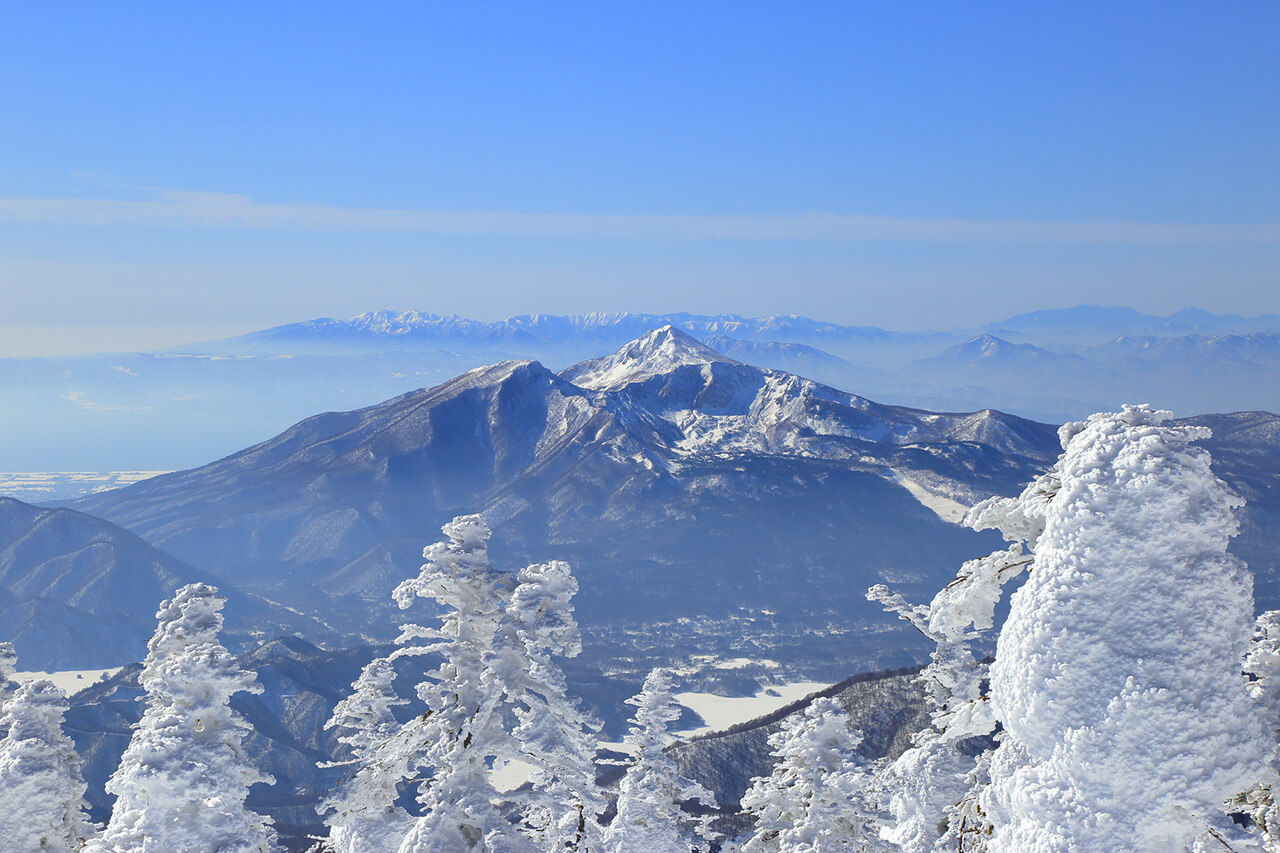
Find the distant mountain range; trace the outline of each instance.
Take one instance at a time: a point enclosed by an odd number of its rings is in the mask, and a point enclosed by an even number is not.
[[[661,326],[670,325],[699,338],[722,336],[744,340],[802,343],[822,341],[834,346],[879,344],[891,341],[910,342],[949,337],[935,333],[900,333],[869,326],[845,326],[797,316],[746,318],[736,315],[593,313],[577,315],[526,315],[490,322],[411,311],[401,312],[379,310],[344,321],[324,318],[276,327],[198,346],[198,351],[226,353],[280,353],[331,352],[336,349],[363,350],[393,346],[397,348],[527,348],[532,345],[570,348],[611,348]]]
[[[668,324],[738,360],[795,374],[884,403],[940,411],[995,409],[1042,422],[1061,422],[1134,401],[1148,401],[1185,415],[1227,411],[1280,411],[1280,321],[1274,316],[1245,318],[1190,309],[1163,318],[1123,308],[1083,306],[1010,317],[983,329],[942,332],[896,332],[869,326],[848,326],[792,316],[746,318],[735,315],[635,314],[531,315],[490,322],[415,312],[378,311],[347,320],[317,319],[159,353],[126,353],[53,359],[0,359],[0,472],[171,470],[188,468],[262,440],[317,411],[350,411],[420,388],[430,387],[473,368],[508,360],[536,360],[554,371],[616,349],[652,329]],[[0,484],[0,493],[32,500],[32,493]]]

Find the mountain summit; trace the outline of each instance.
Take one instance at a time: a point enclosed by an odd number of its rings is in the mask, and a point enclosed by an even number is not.
[[[668,374],[680,366],[716,363],[739,363],[714,350],[672,325],[664,325],[625,345],[615,353],[580,363],[564,371],[561,376],[580,387],[596,390],[616,390],[658,375]]]

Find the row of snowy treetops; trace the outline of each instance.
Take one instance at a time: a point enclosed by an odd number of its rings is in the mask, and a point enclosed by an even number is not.
[[[581,647],[570,601],[578,586],[564,562],[533,565],[514,573],[497,571],[487,557],[488,528],[479,516],[460,517],[443,527],[447,539],[426,549],[423,569],[393,593],[402,608],[423,596],[446,608],[438,627],[406,626],[393,654],[368,664],[329,722],[348,752],[348,773],[323,806],[329,833],[314,849],[328,853],[458,853],[469,851],[763,851],[1161,851],[1280,851],[1276,730],[1280,717],[1280,613],[1252,617],[1252,576],[1227,550],[1240,501],[1210,472],[1208,453],[1190,443],[1208,431],[1164,424],[1168,414],[1142,406],[1064,426],[1059,462],[1015,499],[992,498],[971,509],[967,525],[1001,530],[1011,547],[968,563],[928,606],[910,604],[883,586],[867,593],[935,641],[936,651],[920,677],[933,710],[932,724],[902,756],[869,764],[855,755],[861,739],[835,700],[816,700],[769,740],[778,761],[772,776],[757,779],[741,804],[756,822],[742,839],[715,839],[705,816],[710,794],[677,776],[667,727],[678,715],[670,674],[656,670],[633,700],[632,761],[614,796],[595,784],[596,722],[570,698],[555,658],[575,655]],[[78,757],[61,726],[67,700],[50,681],[8,685],[0,725],[0,836],[5,850],[161,851],[168,853],[276,850],[271,823],[244,806],[248,786],[265,778],[247,763],[240,747],[247,726],[228,709],[232,693],[261,690],[218,641],[223,600],[210,586],[195,584],[162,605],[141,676],[147,706],[108,789],[118,798],[105,828],[86,821]],[[416,692],[429,711],[402,724],[396,720],[395,661],[429,656]],[[1024,574],[989,664],[975,659],[973,643],[992,631],[1003,586]],[[512,759],[532,765],[529,783],[506,794],[492,787],[490,770]],[[0,659],[7,682],[15,663],[11,648]]]

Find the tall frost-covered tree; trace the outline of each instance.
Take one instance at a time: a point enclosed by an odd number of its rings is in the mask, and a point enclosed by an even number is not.
[[[655,669],[648,676],[640,693],[626,702],[637,708],[626,741],[635,752],[635,756],[619,786],[616,815],[606,833],[605,848],[612,853],[687,853],[691,850],[706,851],[715,835],[709,831],[710,814],[694,818],[680,807],[682,801],[695,801],[708,808],[715,808],[714,795],[702,786],[681,777],[673,759],[665,750],[676,740],[669,730],[670,724],[680,717],[681,710],[674,697],[671,673],[664,669]]]
[[[880,816],[866,798],[872,777],[855,755],[863,733],[850,730],[848,717],[835,699],[818,698],[802,711],[790,716],[782,729],[768,738],[778,762],[770,776],[757,778],[742,799],[743,810],[755,816],[755,828],[739,849],[744,853],[824,853],[889,850],[879,839]]]
[[[988,849],[1002,853],[1056,853],[1060,851],[1183,851],[1222,810],[1222,803],[1269,774],[1276,742],[1249,698],[1240,668],[1253,631],[1252,580],[1244,565],[1226,550],[1238,527],[1233,513],[1241,503],[1211,471],[1209,454],[1191,443],[1210,434],[1203,428],[1167,424],[1169,413],[1130,406],[1061,428],[1064,452],[1052,471],[1014,499],[994,499],[975,506],[968,519],[977,529],[992,527],[1032,548],[1034,558],[1027,583],[1014,594],[990,672],[991,711],[1004,728],[981,800],[994,828]]]
[[[412,817],[396,803],[398,787],[410,774],[408,763],[412,758],[402,741],[412,737],[417,726],[402,727],[391,709],[407,703],[394,690],[395,668],[387,658],[377,658],[364,668],[354,685],[352,694],[339,702],[325,727],[340,730],[338,740],[350,750],[351,760],[338,765],[348,767],[349,774],[324,803],[319,811],[330,813],[326,821],[331,833],[321,849],[334,853],[374,853],[397,850],[410,825]]]
[[[519,573],[491,661],[518,723],[512,733],[523,761],[532,765],[531,790],[521,803],[530,834],[544,850],[600,850],[601,844],[600,814],[604,809],[603,795],[596,784],[594,759],[600,723],[568,695],[567,681],[554,657],[572,658],[581,653],[582,645],[571,602],[579,587],[567,563],[556,561],[524,567]]]
[[[64,715],[68,707],[66,695],[50,681],[41,679],[23,685],[10,697],[0,718],[0,726],[6,733],[0,741],[0,846],[12,853],[36,853],[40,851],[80,851],[93,828],[87,820],[86,785],[82,776],[80,759],[71,740],[62,730]]]
[[[479,851],[596,850],[599,845],[598,813],[604,808],[593,776],[594,735],[599,726],[568,697],[564,676],[552,658],[577,654],[581,647],[570,601],[577,587],[567,564],[555,562],[527,567],[516,574],[495,569],[486,551],[491,532],[480,516],[461,516],[444,526],[445,540],[427,547],[419,575],[400,584],[393,595],[402,609],[425,597],[446,608],[438,627],[405,625],[391,659],[370,666],[331,724],[352,734],[344,735],[355,756],[356,772],[330,804],[330,846],[341,851],[420,853]],[[428,713],[396,728],[390,721],[392,660],[432,655],[441,661],[416,687]],[[507,795],[494,789],[490,771],[512,760],[533,766],[529,785]],[[393,805],[399,785],[416,785],[420,816],[410,817]],[[357,733],[368,721],[376,723],[374,735]]]
[[[230,697],[239,692],[262,692],[253,674],[242,669],[218,639],[223,620],[220,611],[226,601],[213,586],[196,582],[179,589],[158,611],[158,628],[151,639],[139,681],[146,692],[146,707],[115,773],[107,783],[107,791],[117,797],[109,823],[101,838],[88,848],[96,853],[209,853],[261,853],[278,849],[269,820],[244,806],[250,785],[272,778],[251,766],[243,753],[242,740],[249,727],[229,706]]]
[[[1254,637],[1245,659],[1244,670],[1249,679],[1247,689],[1264,722],[1275,737],[1280,735],[1280,611],[1266,611],[1256,619]],[[1276,792],[1280,782],[1280,771],[1269,781],[1261,781],[1239,795],[1233,803],[1247,812],[1259,830],[1267,853],[1280,853],[1280,806],[1277,802]],[[1273,769],[1280,769],[1274,762]]]

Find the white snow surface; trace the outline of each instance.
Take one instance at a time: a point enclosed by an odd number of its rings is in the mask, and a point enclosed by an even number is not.
[[[681,737],[688,737],[724,729],[765,715],[830,686],[826,683],[805,681],[789,683],[763,688],[753,696],[741,697],[728,697],[710,693],[694,692],[675,693],[675,700],[697,713],[706,725],[676,732]]]
[[[1141,406],[1062,427],[1065,452],[1051,475],[1036,482],[1018,499],[994,501],[974,509],[981,519],[1030,545],[1036,555],[1026,584],[1015,593],[991,669],[991,702],[1006,733],[991,765],[991,787],[984,803],[996,829],[989,846],[994,853],[1064,853],[1068,851],[1184,851],[1224,801],[1266,776],[1276,745],[1248,697],[1240,666],[1253,631],[1252,579],[1243,564],[1225,551],[1238,526],[1233,511],[1242,504],[1210,470],[1208,453],[1190,443],[1209,431],[1163,425],[1169,414]]]
[[[69,697],[119,672],[123,667],[86,670],[71,670],[50,672],[24,671],[14,673],[14,680],[21,683],[44,679],[51,681]]]

